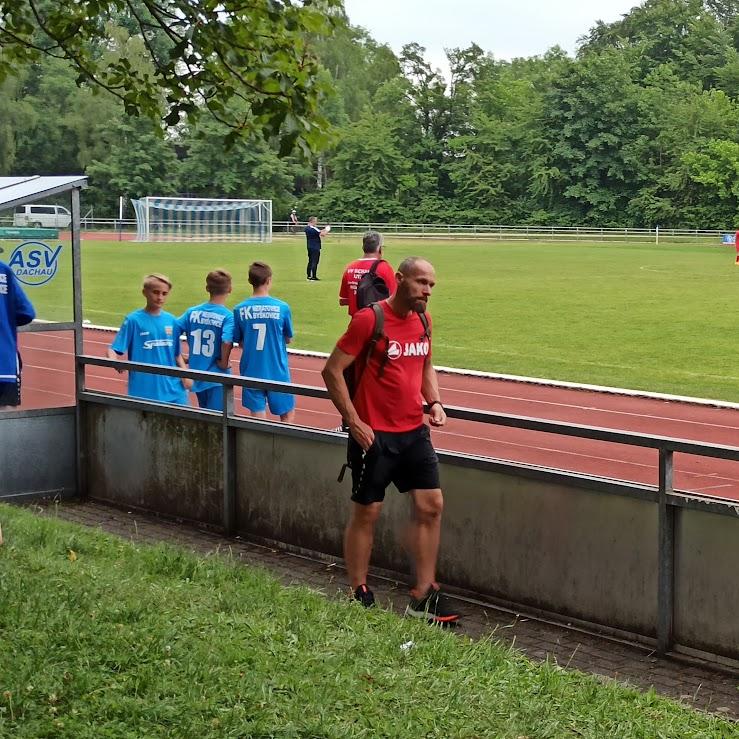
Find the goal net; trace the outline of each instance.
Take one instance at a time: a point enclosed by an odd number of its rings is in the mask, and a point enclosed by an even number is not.
[[[270,242],[272,231],[272,200],[252,200],[145,197],[132,202],[136,213],[137,227],[136,241],[143,242],[179,241],[220,242]]]

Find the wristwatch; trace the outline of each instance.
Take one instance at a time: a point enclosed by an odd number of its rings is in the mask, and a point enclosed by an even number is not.
[[[441,410],[445,411],[445,409],[441,401],[439,400],[434,400],[428,404],[429,412],[434,405],[438,405],[443,409]]]

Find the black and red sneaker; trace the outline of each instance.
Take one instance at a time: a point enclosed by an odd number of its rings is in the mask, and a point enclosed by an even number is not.
[[[365,583],[356,588],[353,594],[353,598],[360,603],[363,607],[368,608],[375,606],[375,598],[373,593]]]
[[[442,594],[437,585],[431,585],[423,597],[416,599],[412,597],[405,611],[406,615],[427,620],[429,623],[446,624],[452,624],[458,621],[460,617],[458,610],[453,606],[449,598]]]

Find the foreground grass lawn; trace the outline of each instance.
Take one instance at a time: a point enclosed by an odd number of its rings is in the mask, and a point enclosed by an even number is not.
[[[221,557],[197,557],[172,547],[142,547],[73,525],[0,505],[6,544],[0,548],[0,736],[21,738],[56,737],[567,737],[739,737],[738,727],[717,718],[702,715],[652,694],[637,692],[548,664],[534,665],[513,651],[489,641],[474,642],[377,610],[368,613],[349,603],[336,602],[304,588],[285,589],[265,573],[231,563]]]
[[[436,265],[438,282],[430,307],[434,318],[434,361],[438,365],[739,401],[739,342],[734,340],[739,299],[739,269],[734,266],[734,247],[641,244],[423,241],[387,238],[386,255],[393,265],[412,253],[427,257]],[[168,307],[175,314],[205,299],[204,278],[208,270],[222,266],[234,274],[232,305],[250,293],[246,277],[249,263],[257,258],[271,263],[275,273],[273,293],[292,304],[295,328],[294,347],[329,352],[348,321],[337,299],[340,276],[345,265],[360,254],[360,238],[330,237],[325,240],[319,271],[322,282],[306,282],[304,237],[267,244],[136,244],[128,242],[83,242],[84,314],[92,323],[118,326],[126,313],[141,306],[140,278],[151,270],[167,273],[175,281]],[[70,299],[63,274],[69,274],[69,259],[51,284],[28,290],[42,317],[70,319]]]

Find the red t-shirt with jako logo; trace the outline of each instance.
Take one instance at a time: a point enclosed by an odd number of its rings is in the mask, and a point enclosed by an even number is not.
[[[421,393],[424,363],[431,354],[431,342],[424,332],[424,327],[417,313],[411,313],[405,318],[397,316],[384,300],[378,304],[383,308],[385,319],[383,331],[384,336],[379,339],[370,358],[368,367],[364,369],[365,351],[375,329],[375,317],[372,308],[362,309],[355,314],[347,330],[337,343],[337,347],[342,351],[357,358],[354,365],[358,378],[361,371],[361,377],[353,399],[353,403],[361,419],[375,431],[394,432],[406,432],[417,428],[423,424],[423,401]],[[382,376],[377,376],[387,348],[388,354]],[[430,331],[432,317],[427,313]]]

